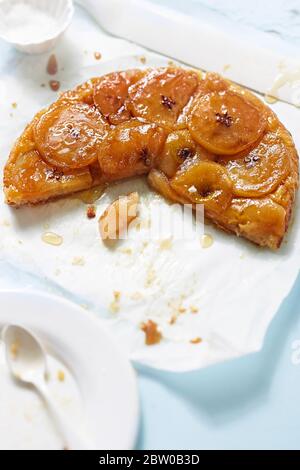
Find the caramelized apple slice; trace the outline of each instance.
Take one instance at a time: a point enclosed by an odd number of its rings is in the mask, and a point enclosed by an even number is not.
[[[194,203],[200,204],[204,204],[206,209],[217,213],[222,211],[229,205],[232,198],[232,183],[225,168],[214,162],[205,161],[195,162],[188,162],[188,164],[182,166],[180,170],[170,182],[171,188],[179,194]]]
[[[128,87],[141,78],[145,74],[140,70],[132,70],[125,72],[117,72],[111,73],[102,77],[95,82],[93,95],[94,103],[102,113],[109,121],[112,124],[116,125],[130,119],[131,115],[125,103],[128,95]]]
[[[93,182],[89,171],[87,168],[79,170],[72,170],[72,172],[62,171],[55,167],[51,167],[44,162],[37,151],[31,151],[20,155],[6,166],[4,176],[4,182],[6,198],[9,204],[18,204],[34,203],[89,188]]]
[[[169,181],[165,174],[158,170],[152,169],[148,176],[148,181],[151,187],[160,194],[166,199],[172,202],[177,202],[183,204],[190,204],[190,200],[182,196],[173,190],[170,186]]]
[[[196,73],[192,71],[186,71],[182,69],[167,68],[149,71],[145,77],[130,87],[128,91],[129,97],[128,108],[134,116],[159,124],[168,128],[172,128],[176,122],[180,113],[189,100],[196,88],[198,83],[198,77]]]
[[[136,120],[132,120],[116,127],[111,130],[106,138],[99,147],[98,155],[100,168],[104,174],[113,176],[115,178],[121,178],[139,174],[148,173],[157,158],[161,152],[165,139],[165,131],[161,128],[154,124],[147,124]]]
[[[239,158],[223,158],[218,162],[225,165],[230,177],[233,182],[233,193],[238,196],[243,197],[258,197],[273,192],[286,177],[290,171],[290,153],[289,149],[282,138],[280,133],[269,132],[263,138],[257,147],[253,149],[246,155]]]
[[[122,72],[116,72],[103,76],[97,83],[94,88],[94,102],[95,104],[105,117],[107,117],[112,124],[117,123],[114,121],[122,122],[122,120],[126,121],[130,118],[130,114],[124,105],[128,92],[128,83]]]
[[[49,109],[40,119],[35,128],[34,132],[36,144],[39,151],[47,163],[63,168],[83,168],[97,160],[97,149],[99,144],[106,134],[106,125],[100,113],[95,107],[80,103],[74,104],[60,104]]]
[[[192,139],[189,131],[185,129],[173,132],[169,134],[165,143],[161,156],[160,156],[158,168],[169,177],[173,177],[181,165],[185,162],[192,159],[196,155],[199,160],[211,160],[215,157],[210,152],[196,144],[194,140]]]
[[[248,148],[261,137],[266,127],[266,116],[260,109],[242,95],[230,90],[223,90],[218,92],[211,92],[199,95],[188,118],[188,126],[194,139],[210,151],[217,154],[226,155],[236,154]]]

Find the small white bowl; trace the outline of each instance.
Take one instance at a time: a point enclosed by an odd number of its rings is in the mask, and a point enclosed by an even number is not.
[[[71,22],[74,11],[73,0],[2,0],[0,3],[0,37],[7,41],[20,51],[32,54],[36,54],[46,52],[52,48],[65,31]],[[37,16],[28,14],[34,11],[38,11]]]

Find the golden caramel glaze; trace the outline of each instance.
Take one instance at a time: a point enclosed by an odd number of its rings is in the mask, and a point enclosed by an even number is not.
[[[188,126],[192,136],[196,141],[208,150],[218,155],[233,155],[248,148],[261,137],[266,127],[266,119],[263,113],[244,97],[235,92],[228,89],[220,92],[211,92],[204,95],[200,92],[188,118]]]
[[[130,85],[132,85],[144,76],[144,72],[140,70],[131,70],[133,71],[119,72],[114,72],[104,76],[97,80],[93,89],[93,99],[95,104],[101,112],[108,120],[110,124],[116,125],[128,120],[132,117],[127,106],[128,90]]]
[[[209,160],[213,161],[216,156],[199,145],[192,139],[190,132],[186,129],[182,129],[171,133],[167,137],[159,161],[158,159],[157,168],[163,172],[166,176],[170,178],[174,176],[184,162],[192,159],[203,160]]]
[[[169,179],[167,177],[164,173],[156,169],[152,169],[148,175],[148,181],[150,185],[153,189],[159,193],[166,199],[171,202],[178,202],[182,204],[191,204],[190,200],[179,194],[171,188]]]
[[[239,157],[222,157],[217,160],[226,168],[233,183],[233,191],[234,195],[242,197],[259,197],[271,193],[284,180],[290,172],[290,151],[285,141],[285,136],[283,130],[277,129],[277,132],[269,132],[264,135],[256,147],[246,154]]]
[[[184,163],[180,169],[170,181],[170,185],[173,190],[191,202],[197,204],[204,204],[207,211],[218,213],[223,213],[230,205],[232,197],[232,182],[225,167],[215,162],[191,160]]]
[[[128,89],[128,101],[127,105],[132,115],[148,122],[154,122],[170,130],[175,126],[182,111],[189,101],[198,86],[199,80],[197,73],[177,68],[169,68],[165,69],[160,69],[152,70]]]
[[[92,79],[70,91],[63,93],[57,101],[37,114],[14,145],[4,170],[4,190],[7,203],[16,206],[36,203],[136,175],[148,174],[149,184],[167,200],[184,204],[204,204],[206,217],[222,229],[272,249],[278,248],[288,227],[298,186],[298,156],[291,136],[271,109],[250,92],[213,73],[202,74],[198,72],[177,67],[115,72]]]
[[[97,161],[98,157],[98,148],[102,140],[106,137],[109,127],[96,107],[83,103],[73,103],[71,104],[61,104],[50,109],[42,115],[34,127],[34,135],[36,146],[42,157],[48,164],[56,166],[60,168],[69,169],[83,168]]]
[[[166,136],[164,129],[153,123],[146,123],[133,119],[117,126],[112,129],[106,139],[105,138],[99,147],[98,158],[100,169],[103,174],[108,176],[115,176],[121,178],[148,173],[150,168],[154,167],[156,162],[160,155],[163,147]]]

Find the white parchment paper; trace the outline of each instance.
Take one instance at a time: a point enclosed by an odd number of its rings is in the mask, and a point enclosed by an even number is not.
[[[297,210],[291,229],[281,250],[277,253],[258,248],[243,240],[225,234],[208,225],[206,232],[212,235],[214,242],[210,248],[201,248],[200,237],[192,240],[172,240],[172,233],[166,232],[161,240],[149,240],[149,206],[160,201],[167,213],[173,211],[175,217],[180,217],[175,208],[150,191],[142,178],[116,184],[108,189],[96,203],[98,216],[116,196],[137,189],[141,196],[139,230],[132,228],[130,239],[122,241],[113,249],[107,249],[100,240],[96,220],[86,219],[86,206],[80,199],[72,198],[17,210],[5,206],[1,191],[0,214],[0,240],[1,258],[16,267],[45,280],[59,292],[94,312],[119,341],[130,358],[150,366],[175,371],[191,370],[259,350],[269,324],[292,287],[299,270],[300,234]],[[65,90],[91,77],[115,70],[142,66],[141,55],[147,59],[145,66],[167,64],[168,60],[151,55],[136,46],[105,35],[86,15],[76,16],[75,21],[56,51],[60,67],[58,78]],[[49,77],[45,72],[48,55],[37,57],[13,55],[8,57],[0,79],[0,140],[1,172],[13,142],[36,111],[57,98],[48,86]],[[278,103],[272,106],[292,134],[299,149],[300,143],[300,110],[282,103]],[[149,318],[157,322],[163,332],[164,340],[156,346],[145,346],[143,333],[139,324]],[[41,236],[47,230],[63,236],[63,243],[56,247],[45,243]],[[101,61],[96,61],[93,54],[97,51],[103,55]],[[179,319],[172,325],[168,322],[175,313]],[[193,344],[189,341],[199,337],[201,343]],[[116,291],[120,293],[117,302],[114,295]]]

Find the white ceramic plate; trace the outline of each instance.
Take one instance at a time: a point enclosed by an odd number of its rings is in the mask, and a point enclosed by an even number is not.
[[[77,389],[74,399],[78,402],[79,395],[88,431],[96,449],[133,449],[138,429],[139,415],[138,394],[135,373],[125,355],[121,353],[115,343],[99,324],[97,318],[80,308],[69,302],[53,296],[33,292],[11,291],[0,291],[0,328],[7,323],[21,324],[32,329],[44,343],[49,354],[52,369],[61,363],[70,376],[66,382],[69,386],[68,394]],[[3,394],[7,400],[1,400],[0,407],[5,407],[6,417],[12,422],[0,423],[0,443],[3,439],[5,430],[15,426],[12,435],[14,442],[18,442],[18,433],[28,431],[28,448],[55,447],[53,437],[37,438],[38,443],[34,441],[35,430],[27,408],[31,405],[31,414],[36,418],[37,430],[45,418],[35,416],[40,413],[41,405],[32,412],[33,406],[32,400],[39,400],[34,391],[24,390],[11,380],[6,380],[6,386],[12,389]],[[19,416],[27,416],[27,424],[22,426],[18,421]],[[0,383],[5,375],[4,368],[5,364],[2,359]],[[53,390],[57,396],[60,394],[57,383]],[[27,446],[22,436],[23,447]],[[8,443],[7,447],[14,446]]]

